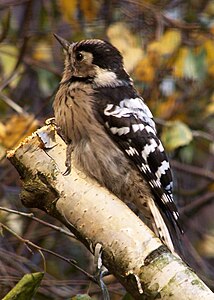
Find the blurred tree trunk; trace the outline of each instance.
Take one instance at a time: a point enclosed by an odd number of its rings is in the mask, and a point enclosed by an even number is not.
[[[177,299],[181,300],[196,299],[214,299],[214,295],[209,289],[183,261],[172,255],[160,241],[125,204],[94,181],[73,167],[70,175],[63,176],[65,157],[65,145],[51,125],[42,128],[18,146],[15,150],[8,153],[8,157],[20,174],[23,184],[23,189],[21,193],[21,200],[26,207],[35,207],[45,211],[65,224],[90,251],[94,254],[96,245],[102,245],[102,257],[103,263],[117,278],[135,299]]]

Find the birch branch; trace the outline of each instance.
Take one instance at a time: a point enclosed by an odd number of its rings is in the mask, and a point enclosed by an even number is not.
[[[65,144],[56,133],[53,126],[49,125],[40,129],[22,143],[15,150],[8,152],[8,158],[18,171],[21,177],[23,184],[21,199],[24,205],[28,207],[38,208],[45,211],[59,220],[68,227],[73,234],[94,254],[96,245],[102,245],[102,257],[103,263],[110,272],[114,274],[135,299],[156,299],[156,298],[177,300],[204,299],[209,300],[214,299],[214,295],[209,289],[182,260],[172,255],[160,241],[123,202],[99,185],[93,180],[87,177],[73,166],[71,174],[67,176],[63,176],[65,157]]]

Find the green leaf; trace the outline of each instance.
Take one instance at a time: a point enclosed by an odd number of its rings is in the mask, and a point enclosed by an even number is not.
[[[53,90],[57,87],[58,83],[56,76],[52,74],[52,73],[47,70],[41,69],[39,69],[37,70],[39,82],[39,86],[42,92],[47,96],[51,94]]]
[[[5,77],[9,76],[13,70],[17,62],[18,50],[16,46],[12,44],[1,44],[0,47],[0,63],[3,70],[2,75],[3,73]]]
[[[178,148],[179,147],[189,144],[192,140],[193,137],[190,129],[187,125],[182,122],[178,121],[172,121],[174,122],[169,122],[168,121],[167,126],[165,126],[162,132],[161,138],[166,150],[171,151],[172,151]]]
[[[85,294],[77,294],[77,295],[71,298],[71,300],[88,300],[92,299],[89,295]]]
[[[197,75],[199,80],[204,80],[207,73],[206,55],[206,52],[203,48],[198,54],[196,57],[196,65]]]
[[[188,78],[195,80],[203,80],[206,74],[207,68],[205,61],[206,57],[206,54],[204,50],[201,50],[198,54],[194,53],[191,49],[189,49],[188,54],[185,59],[184,64],[184,75],[187,79]]]
[[[193,161],[194,156],[195,152],[195,147],[194,149],[193,143],[189,143],[191,144],[185,146],[181,149],[179,151],[179,156],[182,162],[185,163],[191,164]]]
[[[184,76],[191,79],[195,79],[196,81],[197,77],[197,70],[195,60],[195,56],[194,56],[192,51],[190,50],[188,53],[188,54],[185,60],[184,67]]]
[[[35,294],[39,286],[42,279],[43,279],[44,273],[42,272],[36,272],[38,273],[33,273],[24,275],[23,277],[16,285],[2,300],[26,300],[26,299],[30,300]]]

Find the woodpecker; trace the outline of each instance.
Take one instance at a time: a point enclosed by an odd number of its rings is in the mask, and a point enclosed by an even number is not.
[[[170,250],[174,253],[177,236],[183,232],[180,224],[179,215],[172,194],[172,176],[169,162],[162,144],[157,136],[155,123],[151,112],[141,96],[137,92],[129,75],[125,70],[121,53],[109,42],[97,39],[91,39],[71,43],[56,34],[56,38],[63,47],[65,54],[64,72],[53,105],[55,120],[61,134],[67,145],[66,165],[67,169],[66,173],[70,173],[71,165],[71,151],[72,153],[72,163],[91,177],[96,179],[100,184],[108,189],[123,201],[127,203],[133,203],[142,214],[154,231]]]

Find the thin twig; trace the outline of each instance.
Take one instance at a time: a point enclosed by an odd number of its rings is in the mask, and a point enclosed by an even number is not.
[[[22,62],[24,58],[27,47],[27,42],[28,44],[29,37],[24,37],[24,39],[21,47],[20,50],[17,60],[16,65],[15,64],[14,68],[11,73],[12,74],[16,71]]]
[[[18,211],[4,207],[0,207],[0,210],[15,214],[26,217],[44,225],[53,229],[70,237],[76,239],[76,238],[73,234],[66,230],[62,228],[57,226],[44,221],[36,217],[35,217],[33,213],[27,213],[19,211]]]
[[[213,142],[214,138],[212,134],[205,132],[201,130],[192,130],[191,128],[192,135],[195,137],[199,137],[207,140],[211,142]],[[162,119],[158,118],[154,118],[156,124],[157,123],[159,125],[167,127],[170,127],[171,125],[171,121],[166,121]]]
[[[0,91],[1,91],[5,88],[15,79],[20,75],[21,75],[22,72],[18,71],[15,72],[1,83],[0,86]]]
[[[0,6],[0,10],[7,8],[10,6],[17,6],[28,2],[32,0],[15,0],[17,1],[11,0],[2,0]]]
[[[21,107],[17,104],[11,99],[7,96],[2,93],[1,92],[4,88],[5,88],[15,79],[22,73],[15,70],[10,76],[1,83],[0,87],[0,96],[3,101],[18,113],[20,114],[24,114],[25,112],[22,107]]]
[[[214,136],[213,136],[210,134],[201,130],[192,130],[192,133],[194,137],[198,137],[203,138],[213,143],[214,140]]]
[[[24,56],[22,60],[24,64],[28,65],[32,67],[33,66],[43,69],[50,72],[59,77],[61,76],[61,72],[59,71],[55,68],[47,64],[46,62],[42,61],[38,61],[34,59],[30,58],[32,57]],[[2,50],[1,48],[0,53],[6,54],[12,57],[16,57],[16,55],[8,52],[4,50]]]
[[[162,16],[165,22],[171,27],[173,27],[186,30],[195,30],[200,28],[200,26],[196,23],[192,23],[192,24],[184,22],[184,21],[177,20],[170,18],[163,13],[161,13]]]
[[[198,210],[201,206],[203,206],[207,204],[207,202],[212,201],[210,200],[214,199],[214,192],[209,192],[199,198],[191,202],[191,203],[180,209],[180,212],[183,214],[189,214],[193,212],[194,210]]]
[[[206,183],[201,182],[203,183],[197,185],[197,187],[190,189],[192,188],[185,189],[184,187],[183,190],[180,186],[178,190],[174,189],[174,191],[175,193],[181,195],[179,196],[189,197],[193,197],[203,193],[207,191],[210,187],[212,183],[211,181],[211,183],[206,181]]]
[[[208,170],[198,167],[185,164],[183,164],[179,162],[174,160],[170,160],[171,165],[175,168],[182,171],[193,174],[196,176],[203,177],[212,181],[214,181],[214,173]]]
[[[93,276],[78,266],[76,261],[72,259],[68,258],[65,257],[55,252],[39,246],[29,240],[25,239],[19,235],[3,223],[0,223],[0,226],[9,232],[19,240],[25,244],[28,249],[32,252],[31,247],[39,251],[45,252],[50,254],[70,264],[85,275],[86,276],[92,281],[97,284],[98,284],[97,281],[94,276]]]
[[[198,29],[201,27],[196,23],[187,23],[183,21],[170,18],[164,14],[165,13],[161,11],[160,8],[152,4],[145,1],[133,0],[129,0],[128,2],[135,4],[142,8],[142,10],[146,10],[149,11],[155,15],[156,19],[158,14],[158,19],[161,20],[162,18],[162,22],[165,22],[165,24],[171,27],[173,27],[181,29],[190,30]]]
[[[9,106],[13,109],[19,114],[24,114],[25,112],[22,107],[21,107],[17,104],[11,99],[2,93],[0,91],[0,96],[3,101]]]

